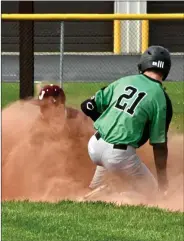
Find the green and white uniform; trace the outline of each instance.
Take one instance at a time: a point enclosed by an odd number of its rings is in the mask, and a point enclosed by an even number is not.
[[[136,149],[144,144],[149,140],[150,144],[163,143],[167,141],[167,132],[169,120],[167,110],[168,99],[160,82],[140,74],[122,78],[112,83],[107,87],[97,92],[94,97],[97,109],[97,111],[102,114],[98,118],[94,123],[94,127],[100,135],[101,137],[97,139],[95,135],[92,136],[88,144],[88,150],[90,157],[96,165],[102,167],[97,167],[97,177],[99,172],[104,172],[105,169],[128,175],[132,177],[136,177],[136,184],[138,189],[144,187],[144,191],[149,189],[153,190],[157,188],[157,183],[154,177],[147,167],[140,160],[136,153]],[[92,189],[98,182],[95,177],[91,184]],[[118,144],[125,144],[126,148],[122,149],[118,149]]]
[[[142,145],[145,132],[145,127],[149,126],[149,133],[150,143],[161,143],[166,141],[166,101],[163,89],[160,83],[152,81],[143,75],[136,75],[123,78],[116,81],[103,90],[98,91],[95,96],[95,100],[98,112],[103,113],[94,124],[95,129],[97,129],[105,141],[112,144],[118,144],[122,143],[130,145],[136,148]]]

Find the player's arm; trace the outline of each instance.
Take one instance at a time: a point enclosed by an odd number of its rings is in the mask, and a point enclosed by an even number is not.
[[[87,99],[81,103],[81,109],[85,115],[87,115],[89,117],[94,121],[95,121],[100,117],[101,113],[99,112],[98,111],[95,99],[95,97],[90,97],[92,98]]]
[[[167,142],[163,143],[153,144],[153,149],[155,164],[157,173],[157,177],[159,188],[162,192],[166,191],[168,187],[167,171],[167,167],[168,149]]]
[[[94,121],[96,121],[104,111],[109,105],[110,102],[112,97],[113,91],[113,86],[112,84],[106,87],[103,87],[103,88],[96,92],[95,96],[92,97],[88,99],[81,103],[81,109],[84,113],[85,114],[89,117]]]
[[[156,169],[159,187],[162,191],[166,190],[168,185],[167,174],[167,165],[168,151],[167,138],[167,134],[171,120],[172,116],[172,112],[166,101],[166,105],[155,100],[154,103],[154,110],[153,117],[151,122],[150,139],[150,143],[153,147],[153,150]]]

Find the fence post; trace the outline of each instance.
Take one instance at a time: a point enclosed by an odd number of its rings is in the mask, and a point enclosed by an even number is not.
[[[34,21],[25,20],[21,20],[20,22],[19,20],[19,54],[20,52],[19,59],[19,68],[20,86],[20,90],[19,95],[20,99],[24,99],[28,97],[34,96]],[[19,13],[33,13],[34,11],[34,5],[33,1],[20,1],[19,4]]]
[[[149,42],[149,20],[143,20],[142,23],[142,42],[141,53],[145,53],[143,52],[148,48]]]
[[[120,54],[121,52],[121,21],[119,20],[114,20],[113,24],[114,22],[114,54]]]
[[[60,85],[63,89],[63,68],[64,52],[64,21],[62,21],[60,25],[60,59],[59,74]]]

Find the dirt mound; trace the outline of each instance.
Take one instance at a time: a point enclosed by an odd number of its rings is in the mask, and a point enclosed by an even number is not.
[[[2,200],[20,199],[25,199],[47,201],[56,201],[69,198],[74,200],[88,192],[88,187],[94,172],[95,167],[89,158],[87,151],[87,142],[94,131],[92,127],[92,122],[79,111],[72,108],[65,108],[61,105],[50,110],[48,118],[46,120],[40,112],[40,107],[31,100],[27,101],[18,101],[9,106],[2,111]],[[170,185],[169,195],[164,201],[160,200],[154,205],[174,209],[183,209],[183,136],[171,135],[169,143],[169,156],[168,165]],[[155,174],[155,169],[151,147],[147,144],[138,151],[142,159]],[[105,196],[99,193],[98,200],[112,201],[109,196]],[[113,195],[117,202],[126,198]]]

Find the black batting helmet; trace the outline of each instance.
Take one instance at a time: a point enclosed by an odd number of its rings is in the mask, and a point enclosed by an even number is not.
[[[139,73],[143,73],[147,70],[159,70],[163,75],[163,79],[164,81],[167,77],[169,73],[171,66],[171,57],[169,51],[165,48],[161,46],[150,46],[142,55],[138,64],[138,67]]]

